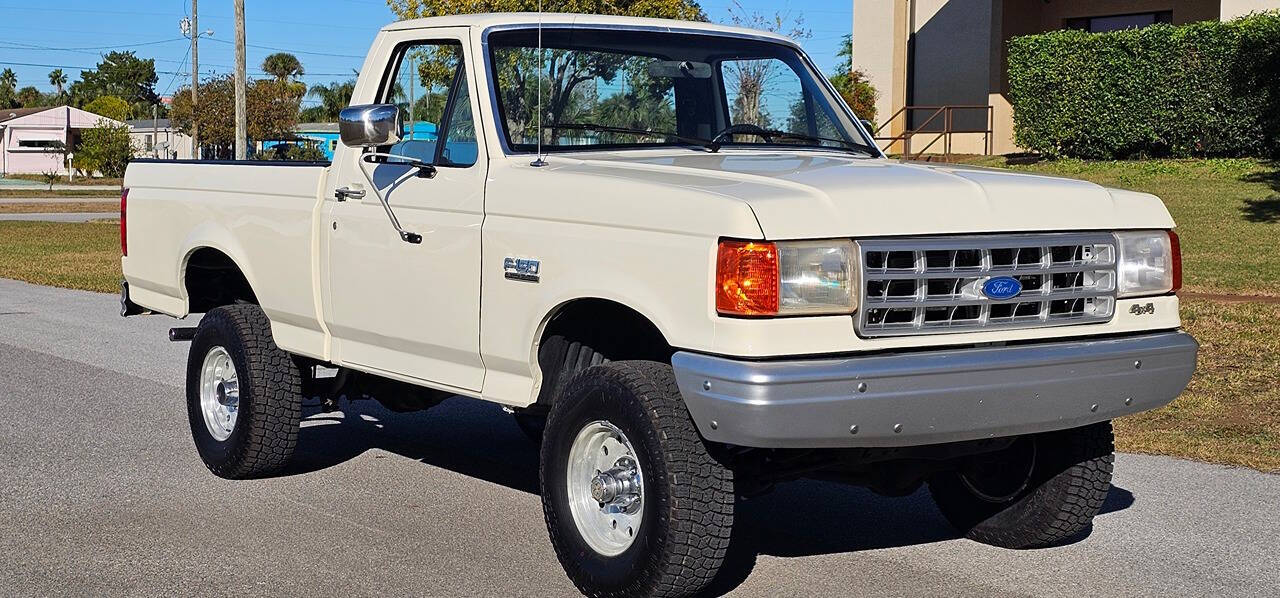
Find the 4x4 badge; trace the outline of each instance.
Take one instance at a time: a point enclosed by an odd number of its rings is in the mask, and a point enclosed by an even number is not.
[[[1135,304],[1129,310],[1132,315],[1137,316],[1155,314],[1155,308],[1154,303],[1148,303],[1145,305]]]

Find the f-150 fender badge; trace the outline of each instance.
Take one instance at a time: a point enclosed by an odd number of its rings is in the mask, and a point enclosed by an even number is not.
[[[1148,303],[1144,305],[1135,304],[1130,308],[1129,312],[1135,316],[1150,315],[1155,313],[1155,307],[1154,303]]]
[[[540,261],[531,259],[521,259],[510,257],[504,259],[504,275],[506,279],[528,282],[540,282]]]

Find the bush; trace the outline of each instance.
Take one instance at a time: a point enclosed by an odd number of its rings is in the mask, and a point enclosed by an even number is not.
[[[1204,22],[1179,26],[1161,25],[1101,34],[1061,31],[1015,38],[1009,44],[1010,99],[1014,109],[1015,139],[1024,148],[1051,155],[1098,159],[1142,157],[1237,156],[1280,156],[1280,12],[1253,15],[1228,22]]]
[[[854,71],[835,75],[830,78],[833,85],[854,112],[858,118],[876,122],[877,113],[876,104],[878,93],[874,87],[865,77],[863,71]]]
[[[130,128],[126,125],[112,125],[108,120],[100,120],[97,127],[83,131],[80,146],[76,149],[73,159],[73,166],[89,173],[100,171],[104,177],[118,178],[123,176],[129,160],[133,158],[135,149],[130,138]]]

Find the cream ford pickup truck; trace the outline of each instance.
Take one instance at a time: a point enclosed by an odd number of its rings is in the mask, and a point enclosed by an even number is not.
[[[589,16],[509,14],[450,17],[395,23],[379,33],[361,72],[332,163],[134,162],[126,172],[121,223],[124,313],[204,314],[196,328],[174,328],[171,338],[192,341],[186,380],[190,425],[198,453],[213,473],[230,479],[269,475],[288,464],[295,447],[304,397],[338,401],[372,397],[395,411],[426,409],[452,395],[500,403],[540,445],[542,501],[552,544],[569,577],[584,593],[602,596],[669,596],[696,592],[714,578],[727,550],[736,501],[800,476],[841,481],[900,496],[924,486],[959,532],[981,542],[1016,548],[1046,546],[1085,531],[1109,491],[1114,449],[1110,419],[1166,405],[1185,388],[1196,365],[1197,343],[1179,328],[1180,253],[1172,219],[1157,197],[1067,179],[889,160],[795,42],[773,34],[697,23]]]

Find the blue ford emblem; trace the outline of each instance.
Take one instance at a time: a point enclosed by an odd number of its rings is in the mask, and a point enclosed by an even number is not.
[[[1022,284],[1015,278],[1005,276],[1003,277],[995,277],[988,280],[983,284],[982,291],[985,296],[994,300],[1004,300],[1013,298],[1017,296],[1022,292],[1023,288]]]

